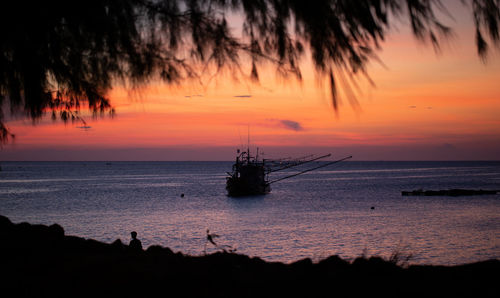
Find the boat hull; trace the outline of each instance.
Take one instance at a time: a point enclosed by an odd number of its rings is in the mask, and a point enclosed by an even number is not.
[[[245,180],[232,177],[227,177],[226,189],[228,193],[228,196],[232,197],[236,197],[256,195],[263,195],[268,193],[272,190],[268,182],[257,183],[249,183]]]

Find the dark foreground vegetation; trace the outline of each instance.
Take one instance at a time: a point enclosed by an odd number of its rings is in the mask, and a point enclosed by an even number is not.
[[[360,257],[350,262],[333,255],[315,264],[308,258],[291,264],[272,262],[233,253],[219,253],[195,257],[172,252],[168,247],[152,246],[144,251],[133,251],[119,240],[111,244],[64,235],[64,230],[58,225],[31,225],[27,223],[13,224],[5,217],[0,216],[0,260],[2,275],[0,286],[2,297],[132,297],[319,297],[342,297],[365,296],[399,297],[420,296],[499,297],[500,260],[494,260],[458,266],[400,266],[395,262],[387,261],[377,257],[365,258]]]

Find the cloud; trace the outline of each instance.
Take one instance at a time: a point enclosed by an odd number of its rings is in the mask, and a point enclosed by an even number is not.
[[[250,98],[253,96],[251,95],[235,95],[232,97],[243,98]]]
[[[295,131],[303,131],[304,129],[300,123],[295,121],[289,120],[280,120],[281,126],[287,129]]]
[[[408,106],[408,108],[413,109],[417,109],[417,106],[415,105],[410,105],[412,106]],[[431,106],[426,106],[425,109],[429,109],[427,110],[432,109],[434,108]]]

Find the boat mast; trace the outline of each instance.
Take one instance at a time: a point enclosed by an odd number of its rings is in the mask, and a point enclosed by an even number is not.
[[[249,124],[247,127],[247,140],[248,138],[247,143],[247,161],[249,164],[250,160],[250,137]]]

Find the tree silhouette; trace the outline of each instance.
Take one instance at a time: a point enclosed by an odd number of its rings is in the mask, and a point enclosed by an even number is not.
[[[27,4],[23,1],[1,1],[0,8],[1,53],[0,58],[0,144],[5,143],[12,135],[4,124],[6,115],[22,114],[35,122],[46,113],[52,113],[52,118],[65,121],[81,119],[78,112],[81,105],[86,105],[96,115],[115,112],[106,94],[118,83],[132,88],[160,79],[170,84],[226,69],[241,74],[244,65],[250,69],[248,77],[253,80],[259,79],[258,66],[264,61],[271,61],[280,75],[301,78],[300,59],[309,52],[317,72],[329,80],[333,106],[337,109],[337,77],[366,75],[366,62],[376,58],[375,51],[381,44],[395,20],[408,17],[414,36],[438,48],[441,40],[451,33],[451,29],[443,24],[436,15],[437,11],[447,12],[446,5],[439,0],[223,0],[45,0]],[[469,6],[474,17],[476,28],[476,43],[479,56],[486,59],[489,43],[499,45],[500,0],[462,0],[463,4]],[[228,16],[234,15],[241,16],[243,33],[237,37],[228,24]]]

